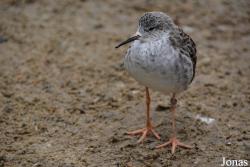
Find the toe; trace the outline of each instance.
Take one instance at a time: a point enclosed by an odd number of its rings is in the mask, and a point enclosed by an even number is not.
[[[170,144],[172,142],[170,141],[166,142],[166,143],[156,146],[157,149],[162,148]]]
[[[172,143],[172,146],[171,153],[174,154],[176,149],[177,144],[174,140]]]
[[[128,135],[136,135],[144,132],[145,130],[145,128],[141,128],[143,129],[134,130],[136,131],[127,132]]]
[[[181,147],[186,148],[192,148],[192,146],[184,144],[178,141],[178,145]]]
[[[146,137],[148,131],[146,130],[145,130],[142,135],[138,141],[138,143],[141,143]]]
[[[159,140],[160,140],[160,137],[158,133],[153,129],[151,130],[154,136]]]

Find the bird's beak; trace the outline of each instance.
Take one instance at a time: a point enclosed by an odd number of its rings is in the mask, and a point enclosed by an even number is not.
[[[136,40],[140,38],[141,36],[141,34],[137,32],[137,34],[136,32],[133,36],[122,42],[118,45],[114,48],[119,48],[121,46]]]

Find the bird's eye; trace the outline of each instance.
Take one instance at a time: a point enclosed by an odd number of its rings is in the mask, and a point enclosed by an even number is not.
[[[150,27],[149,30],[150,31],[154,30],[156,28],[154,27]]]

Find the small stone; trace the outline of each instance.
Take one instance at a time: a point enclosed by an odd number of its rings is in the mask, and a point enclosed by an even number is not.
[[[158,106],[157,104],[156,111],[162,111],[169,110],[171,108],[169,106],[165,106],[160,104]]]
[[[119,141],[116,137],[112,137],[110,140],[111,143],[117,143]]]
[[[238,105],[237,102],[233,102],[233,106],[236,107]]]
[[[13,111],[12,107],[9,105],[5,105],[2,110],[2,112],[9,113]]]
[[[6,91],[1,93],[3,94],[2,95],[7,98],[11,98],[9,97],[13,96],[14,93]]]
[[[101,29],[105,26],[102,24],[96,24],[95,26],[94,24],[94,29]]]
[[[0,44],[3,43],[7,42],[8,40],[8,39],[2,36],[0,36]]]

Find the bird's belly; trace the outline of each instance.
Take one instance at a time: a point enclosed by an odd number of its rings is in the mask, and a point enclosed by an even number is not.
[[[177,83],[175,82],[177,81],[173,80],[171,76],[164,78],[160,76],[156,73],[147,73],[144,71],[140,69],[136,68],[130,68],[128,71],[133,78],[134,78],[140,83],[154,90],[166,93],[177,92],[178,92],[183,89],[181,88],[182,86]]]
[[[137,81],[143,85],[148,87],[154,90],[162,92],[166,94],[171,93],[177,93],[182,91],[186,89],[189,83],[189,81],[185,80],[186,76],[185,78],[181,65],[182,64],[175,64],[179,61],[175,61],[172,57],[168,60],[164,60],[165,62],[166,63],[161,63],[164,62],[160,60],[156,60],[152,61],[146,58],[144,60],[140,59],[139,61],[134,58],[127,55],[125,59],[124,64],[126,69],[132,77],[136,79]]]

